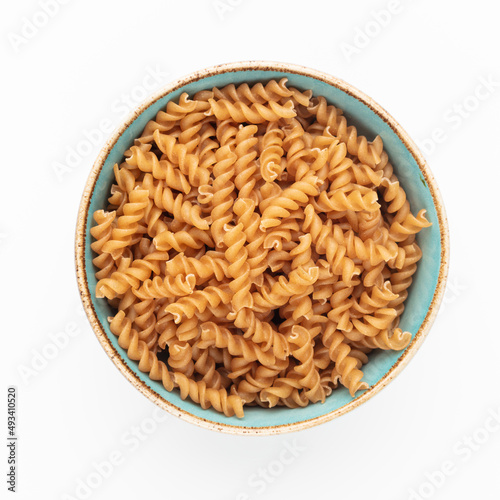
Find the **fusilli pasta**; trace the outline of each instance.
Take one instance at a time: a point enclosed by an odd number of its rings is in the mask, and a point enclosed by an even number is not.
[[[367,388],[362,369],[373,349],[402,350],[410,343],[412,335],[398,327],[412,280],[422,253],[414,236],[429,224],[422,209],[415,215],[378,136],[371,142],[348,123],[342,112],[320,96],[288,86],[286,78],[265,83],[233,85],[201,91],[192,96],[185,93],[157,114],[126,152],[123,163],[114,166],[115,183],[111,189],[107,210],[96,210],[92,232],[97,297],[107,299],[117,313],[109,319],[111,331],[139,368],[170,391],[178,389],[182,397],[230,416],[243,417],[243,405],[301,407],[325,400],[341,384],[353,395]]]

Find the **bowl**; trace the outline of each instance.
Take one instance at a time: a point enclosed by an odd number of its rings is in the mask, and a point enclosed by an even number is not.
[[[448,229],[445,211],[437,185],[421,153],[399,124],[378,104],[348,83],[316,70],[285,63],[252,61],[220,65],[196,72],[168,85],[149,98],[124,120],[104,146],[91,170],[82,198],[78,216],[76,235],[76,265],[78,285],[84,308],[98,340],[115,365],[134,386],[160,407],[184,420],[212,430],[235,434],[269,435],[300,430],[329,421],[354,409],[376,394],[398,375],[414,355],[424,340],[435,318],[444,293],[448,267],[449,249]],[[154,381],[138,369],[137,362],[130,360],[110,330],[107,319],[113,312],[106,300],[96,298],[95,291],[96,282],[90,235],[93,211],[104,208],[113,180],[113,164],[121,162],[125,152],[140,134],[148,121],[171,100],[176,99],[185,91],[191,95],[200,90],[245,82],[249,84],[287,77],[289,84],[301,89],[310,89],[344,111],[349,123],[355,125],[361,133],[371,140],[378,134],[383,138],[384,146],[412,206],[425,209],[432,226],[416,235],[423,254],[411,286],[400,326],[412,334],[412,340],[404,351],[376,351],[370,354],[370,359],[363,369],[369,388],[352,398],[346,388],[337,388],[324,402],[295,409],[280,407],[269,409],[258,407],[245,408],[245,418],[228,417],[211,409],[205,410],[190,400],[182,400],[178,392],[167,392],[160,382]]]

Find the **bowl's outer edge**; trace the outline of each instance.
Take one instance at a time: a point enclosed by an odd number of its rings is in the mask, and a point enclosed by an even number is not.
[[[231,434],[248,435],[270,435],[298,431],[329,421],[350,411],[365,402],[376,394],[398,375],[413,357],[427,335],[437,315],[445,290],[449,264],[449,231],[446,213],[440,192],[434,177],[421,153],[414,142],[392,116],[371,98],[348,83],[320,71],[293,64],[268,61],[245,61],[214,66],[192,73],[173,82],[160,89],[135,109],[113,133],[100,152],[90,172],[84,191],[78,212],[75,245],[76,270],[78,286],[84,308],[92,328],[102,346],[115,365],[131,383],[153,402],[163,409],[184,420],[208,429]],[[289,72],[311,77],[334,86],[362,102],[383,119],[400,139],[413,156],[419,167],[431,192],[439,222],[441,243],[441,260],[438,280],[432,301],[427,314],[419,330],[402,356],[382,378],[360,396],[341,408],[315,418],[291,424],[266,427],[241,427],[213,422],[194,415],[172,404],[138,379],[111,344],[98,319],[93,306],[86,278],[85,259],[85,242],[86,222],[91,198],[96,182],[106,158],[120,136],[133,121],[148,107],[162,97],[189,83],[220,73],[257,70]]]

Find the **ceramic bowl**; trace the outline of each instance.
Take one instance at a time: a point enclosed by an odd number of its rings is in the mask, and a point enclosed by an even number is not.
[[[379,105],[366,95],[345,82],[324,73],[296,65],[271,62],[243,62],[222,65],[199,71],[173,82],[151,97],[131,114],[114,133],[100,153],[90,173],[83,195],[78,217],[76,237],[76,262],[78,283],[84,307],[94,331],[107,354],[122,373],[136,388],[163,409],[185,420],[209,429],[236,434],[274,434],[300,430],[331,420],[357,407],[376,394],[399,374],[420,347],[436,316],[445,288],[449,253],[448,230],[444,207],[434,178],[421,153],[399,124]],[[136,362],[130,360],[109,329],[107,317],[114,313],[105,299],[96,299],[95,292],[96,283],[90,233],[93,212],[106,206],[106,202],[113,180],[113,164],[121,162],[125,151],[140,134],[148,121],[154,118],[158,111],[164,109],[168,101],[177,99],[184,91],[192,95],[200,90],[245,82],[249,84],[287,77],[289,84],[301,89],[312,89],[315,95],[325,96],[327,100],[343,110],[350,124],[355,125],[361,133],[372,139],[378,134],[382,137],[384,145],[413,209],[425,208],[432,226],[420,232],[417,238],[423,254],[410,289],[400,326],[413,334],[412,341],[403,352],[379,351],[371,354],[369,363],[363,368],[368,389],[357,393],[354,399],[344,387],[333,391],[324,404],[319,403],[296,409],[279,407],[268,409],[257,407],[245,408],[245,418],[227,417],[211,409],[206,410],[189,400],[182,400],[177,391],[167,392],[160,382],[152,381],[147,374],[140,372]]]

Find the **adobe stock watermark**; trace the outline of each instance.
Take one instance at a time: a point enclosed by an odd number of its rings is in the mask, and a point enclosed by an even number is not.
[[[20,52],[21,48],[32,40],[59,12],[62,6],[66,5],[73,0],[39,0],[38,5],[39,6],[38,10],[28,17],[23,17],[21,20],[21,26],[18,32],[10,32],[8,35],[8,39],[12,48],[16,53]]]
[[[117,468],[125,462],[130,453],[135,452],[150,436],[156,432],[160,424],[168,419],[168,414],[156,406],[150,416],[144,418],[136,425],[132,425],[120,436],[120,445],[107,454],[98,461],[93,461],[90,465],[90,470],[74,480],[74,487],[71,493],[63,493],[60,498],[62,500],[84,500],[89,499],[98,488],[107,480],[111,477]]]
[[[297,443],[296,439],[284,443],[283,447],[276,458],[270,461],[264,466],[258,468],[258,470],[250,475],[247,482],[249,487],[252,488],[252,493],[242,492],[238,493],[235,500],[249,500],[254,497],[254,494],[260,495],[264,493],[270,484],[273,484],[284,472],[288,466],[297,460],[304,451],[306,451],[306,447]]]
[[[378,10],[372,10],[370,14],[372,18],[361,27],[356,27],[353,38],[350,43],[346,42],[341,43],[340,47],[347,62],[350,62],[354,56],[358,55],[365,49],[391,24],[393,19],[404,10],[403,3],[399,0],[389,0],[385,8]]]
[[[220,20],[224,20],[227,14],[232,12],[243,3],[243,0],[215,0],[211,3],[218,16]]]
[[[464,435],[456,441],[451,450],[454,455],[450,458],[442,461],[438,467],[430,472],[424,474],[425,478],[418,487],[409,489],[407,500],[427,500],[434,496],[446,483],[448,479],[457,473],[462,465],[466,463],[485,445],[500,431],[500,404],[495,408],[489,408],[487,416],[482,423],[471,432]]]
[[[58,358],[63,351],[70,345],[72,339],[78,336],[82,331],[80,326],[74,321],[70,321],[65,324],[63,328],[48,334],[49,340],[41,347],[37,349],[32,348],[30,351],[30,356],[29,360],[23,364],[18,365],[17,371],[23,382],[27,385],[35,379],[49,366],[51,362]],[[76,308],[76,314],[81,317],[86,316],[80,303]]]
[[[171,75],[171,71],[164,71],[157,65],[153,68],[148,66],[145,70],[145,74],[140,83],[132,88],[129,93],[122,93],[111,105],[111,110],[114,114],[114,118],[105,118],[101,119],[97,126],[89,130],[84,129],[80,139],[74,146],[66,145],[66,154],[63,161],[56,161],[52,163],[51,168],[60,184],[68,174],[76,170],[86,158],[95,153],[95,149],[100,146],[114,129],[117,121],[125,117],[136,106],[141,102],[153,91],[157,89],[166,82],[167,78]]]
[[[429,156],[437,149],[437,147],[448,140],[452,132],[460,128],[481,106],[486,101],[491,98],[500,86],[500,81],[494,76],[490,75],[486,77],[480,76],[473,90],[460,101],[455,103],[444,112],[441,117],[442,125],[435,127],[427,137],[416,141],[419,147],[423,153]]]
[[[447,282],[445,292],[441,303],[440,310],[440,314],[456,301],[468,287],[456,276],[449,276]]]

